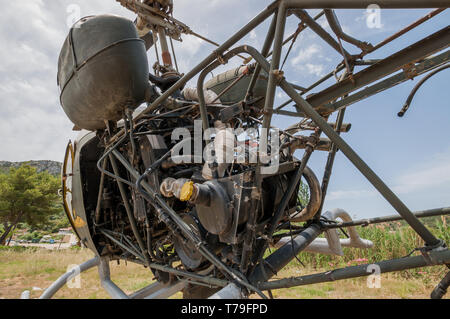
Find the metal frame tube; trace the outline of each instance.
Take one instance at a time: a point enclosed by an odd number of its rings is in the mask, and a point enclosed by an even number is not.
[[[78,266],[80,268],[78,270],[76,268],[75,268],[61,276],[54,282],[53,282],[51,286],[47,288],[44,292],[39,298],[40,299],[50,299],[66,284],[69,279],[75,275],[78,271],[79,270],[80,273],[84,272],[94,267],[99,265],[100,261],[100,257],[96,257]]]
[[[450,68],[450,64],[445,64],[447,65],[442,66],[439,68],[428,74],[416,84],[412,91],[408,97],[402,109],[398,114],[399,117],[402,117],[409,108],[413,99],[417,92],[422,86],[422,85],[432,77],[442,71],[448,68]]]
[[[327,229],[358,226],[367,226],[371,224],[390,222],[402,220],[404,219],[400,216],[396,215],[389,216],[379,217],[374,218],[358,220],[350,222],[345,222],[334,224],[325,225],[324,227]],[[440,208],[421,211],[414,212],[413,214],[418,218],[424,218],[428,217],[439,216],[450,215],[450,207],[443,207],[445,208]]]
[[[299,9],[294,11],[294,14],[304,23],[309,26],[311,30],[312,30],[321,38],[341,55],[342,55],[343,51],[347,58],[350,58],[350,54],[344,49],[341,50],[341,47],[337,41],[324,29],[320,25],[304,10]]]
[[[416,21],[407,27],[401,30],[389,37],[384,40],[362,55],[363,57],[367,54],[375,51],[387,44],[398,38],[404,34],[410,31],[445,10],[445,8],[439,8],[429,13],[425,16]]]
[[[324,11],[329,25],[338,38],[339,38],[358,47],[359,48],[364,51],[366,51],[372,48],[373,47],[371,44],[364,42],[352,37],[344,32],[334,11],[334,10],[329,9],[325,9]]]
[[[142,254],[147,264],[150,264],[150,260],[143,240],[139,232],[135,218],[133,212],[130,207],[123,184],[117,180],[117,182],[119,189],[130,224],[134,235],[137,241]],[[119,177],[119,171],[114,157],[109,153],[109,158],[115,175]]]
[[[266,38],[261,51],[261,54],[266,57],[269,55],[269,51],[273,43],[277,21],[277,15],[273,15],[273,18],[269,27],[268,34],[267,32]],[[261,65],[257,64],[248,87],[246,95],[246,99],[251,95],[253,94],[253,90],[258,78],[261,71]]]
[[[370,5],[374,4],[374,0],[284,0],[288,8],[318,9],[365,9]],[[425,1],[421,0],[410,0],[406,1],[402,0],[379,0],[375,2],[383,9],[396,9],[419,8],[446,8],[450,7],[450,2],[447,0],[429,0]]]
[[[322,194],[322,199],[320,207],[318,212],[316,216],[316,220],[320,218],[327,193],[329,184],[331,177],[335,159],[338,149],[336,145],[332,142],[332,146],[327,158],[327,162],[325,168],[324,175],[323,175],[321,188]],[[345,109],[343,109],[338,112],[336,123],[335,130],[339,135],[340,134],[345,114]]]
[[[276,6],[272,5],[264,10],[257,16],[239,31],[201,62],[189,72],[184,76],[175,84],[163,94],[158,98],[139,115],[136,118],[136,120],[140,119],[144,115],[154,110],[163,102],[175,92],[179,89],[211,63],[220,55],[231,47],[264,21],[276,10]]]
[[[257,266],[249,278],[250,282],[254,283],[257,285],[268,280],[280,270],[286,266],[294,257],[308,246],[322,233],[322,228],[317,224],[312,224],[291,241],[286,244],[273,253]]]
[[[111,281],[110,276],[109,258],[103,257],[100,260],[98,267],[99,277],[100,277],[101,285],[113,299],[129,299],[129,298],[115,283]]]
[[[280,64],[282,48],[282,44],[284,35],[286,20],[286,8],[283,0],[279,5],[278,9],[276,26],[274,40],[274,49],[272,55],[272,59],[271,63],[270,70],[266,70],[269,75],[268,83],[265,100],[264,110],[265,116],[264,116],[262,128],[263,128],[263,136],[266,137],[262,139],[262,149],[267,149],[267,144],[264,145],[264,142],[267,143],[268,133],[271,123],[272,114],[276,89],[277,85],[277,74]]]
[[[334,112],[342,108],[347,107],[362,100],[386,90],[409,80],[409,78],[405,72],[401,72],[392,76],[373,85],[363,89],[343,99],[333,103],[320,106],[317,111],[322,114],[326,114]],[[415,75],[418,76],[434,69],[450,61],[450,50],[428,59],[414,66]]]
[[[399,70],[411,63],[424,59],[434,53],[442,50],[449,46],[450,40],[450,26],[448,26],[406,48],[386,58],[378,63],[367,68],[353,75],[352,79],[348,78],[332,86],[331,86],[307,99],[309,104],[318,109],[319,113],[326,115],[326,112],[330,113],[325,105],[331,102],[337,98],[345,95],[374,82]]]
[[[432,251],[428,253],[429,260],[422,255],[418,256],[396,259],[383,261],[371,264],[367,264],[337,269],[323,273],[283,279],[275,281],[262,283],[257,286],[262,290],[268,290],[277,289],[328,282],[372,275],[374,267],[379,267],[380,273],[392,272],[415,268],[424,267],[432,265],[442,265],[450,262],[450,250],[446,249],[441,251]]]

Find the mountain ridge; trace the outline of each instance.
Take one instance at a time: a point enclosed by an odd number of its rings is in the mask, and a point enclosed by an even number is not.
[[[30,160],[32,161],[18,162],[0,161],[0,171],[4,171],[5,172],[9,170],[11,168],[17,168],[25,164],[29,165],[36,168],[38,173],[45,171],[46,171],[50,174],[56,176],[61,174],[62,163],[54,161],[48,160]]]

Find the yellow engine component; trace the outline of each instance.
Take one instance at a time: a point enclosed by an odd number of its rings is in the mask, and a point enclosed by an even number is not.
[[[194,183],[191,181],[187,182],[182,186],[182,188],[180,194],[180,200],[183,201],[189,201],[191,198],[193,194],[194,188]]]

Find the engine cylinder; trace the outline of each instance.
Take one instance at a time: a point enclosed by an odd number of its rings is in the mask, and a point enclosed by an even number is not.
[[[60,101],[63,108],[70,120],[81,129],[94,130],[106,128],[105,121],[116,121],[122,118],[123,111],[127,108],[133,109],[140,105],[145,99],[146,90],[149,86],[149,69],[144,41],[139,38],[136,27],[132,21],[115,15],[101,15],[83,18],[74,25],[65,41],[59,58],[58,69],[58,84],[61,90]]]

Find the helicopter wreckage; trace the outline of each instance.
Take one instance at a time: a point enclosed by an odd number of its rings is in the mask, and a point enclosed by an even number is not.
[[[167,298],[182,290],[185,298],[245,298],[254,293],[266,299],[266,291],[297,286],[371,275],[375,265],[381,273],[435,265],[450,265],[450,253],[445,242],[434,236],[418,218],[448,214],[450,209],[443,208],[414,213],[402,202],[341,136],[351,128],[344,121],[346,107],[423,74],[427,75],[417,86],[398,116],[404,116],[416,91],[428,78],[449,67],[450,30],[448,26],[383,59],[371,60],[365,57],[439,14],[450,6],[449,0],[411,1],[390,0],[378,1],[382,9],[437,8],[424,17],[376,45],[351,37],[342,30],[334,9],[366,9],[373,1],[357,0],[280,0],[272,3],[239,31],[221,45],[203,37],[173,17],[173,0],[116,0],[138,15],[134,22],[118,16],[104,15],[83,18],[75,24],[65,42],[59,60],[58,83],[61,90],[61,104],[68,117],[82,133],[75,143],[68,146],[63,171],[63,195],[66,212],[81,242],[96,253],[96,257],[63,276],[44,292],[41,298],[51,298],[72,275],[98,266],[102,285],[113,298]],[[343,256],[343,247],[371,249],[373,242],[360,238],[354,227],[401,219],[406,221],[425,242],[414,256],[333,270],[329,272],[275,280],[270,279],[302,251]],[[341,151],[396,211],[399,215],[354,221],[343,209],[322,212],[337,151]],[[328,75],[307,87],[291,84],[282,71],[282,50],[285,45],[292,47],[298,35],[308,28],[340,54],[342,59]],[[109,262],[116,260],[135,262],[148,268],[156,279],[155,283],[130,295],[125,294],[109,277]],[[208,57],[183,76],[178,69],[173,43],[187,33],[217,46]],[[263,47],[259,50],[247,45],[234,45],[269,18],[271,22]],[[329,152],[321,183],[308,165],[312,152]],[[242,66],[219,75],[205,83],[206,76],[232,59],[243,59]],[[283,130],[272,127],[272,118],[277,115],[299,117],[299,123]],[[443,297],[450,282],[449,272],[432,293],[433,298]],[[309,190],[309,202],[302,206],[297,199],[302,177]],[[295,34],[284,37],[287,17],[300,20]],[[154,48],[158,58],[152,75],[148,68],[147,50]],[[276,89],[285,91],[290,100],[274,108]],[[334,76],[337,82],[322,90],[313,90]],[[342,240],[336,231],[347,227],[350,237]],[[185,88],[186,83],[198,75],[197,88]],[[333,32],[328,32],[317,22],[325,18]],[[312,17],[306,9],[322,9],[318,15]],[[342,42],[350,44],[358,54],[349,53]],[[236,138],[238,129],[246,134],[244,140]],[[296,112],[284,110],[287,105],[295,105]],[[304,154],[298,160],[293,154],[302,149]],[[329,118],[336,111],[336,123],[329,123]],[[143,102],[148,107],[136,110]]]

